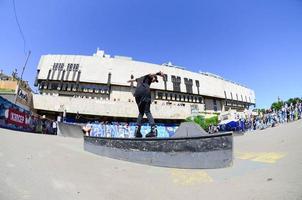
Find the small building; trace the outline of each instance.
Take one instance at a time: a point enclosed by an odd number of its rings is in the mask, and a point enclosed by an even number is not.
[[[0,96],[1,96],[14,104],[15,104],[28,111],[30,111],[33,109],[32,92],[32,91],[27,81],[21,80],[17,76],[15,72],[10,76],[5,74],[1,71],[0,72]]]

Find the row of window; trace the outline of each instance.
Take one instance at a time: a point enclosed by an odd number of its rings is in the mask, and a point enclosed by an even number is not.
[[[171,81],[173,85],[173,91],[177,92],[181,92],[181,77],[177,76],[171,75]],[[184,78],[184,82],[186,87],[186,93],[192,94],[193,92],[193,80],[188,78]],[[165,86],[165,90],[167,89],[166,86],[166,82],[168,81],[168,77],[166,74],[164,77]],[[195,82],[197,89],[199,95],[199,81],[197,80],[195,80]]]
[[[246,95],[245,97],[245,101],[242,94],[241,95],[241,101],[250,102],[251,102],[251,98],[249,96],[248,99]],[[230,92],[231,99],[234,100],[240,101],[238,95],[237,93],[236,95],[236,99],[233,98],[233,94],[234,93]],[[225,99],[227,99],[227,95],[226,91],[224,91]]]
[[[228,106],[233,107],[237,107],[244,108],[248,106],[242,103],[227,101],[226,101],[225,105]]]
[[[49,83],[48,85],[44,83],[43,82],[40,86],[40,89],[44,89],[55,90],[80,92],[95,93],[99,93],[108,94],[109,92],[109,88],[106,86],[96,86],[80,85],[72,83]]]
[[[171,81],[173,85],[173,91],[177,92],[181,92],[181,77],[177,76],[171,75]],[[186,87],[186,93],[192,94],[193,92],[193,80],[188,78],[184,78],[184,83]],[[246,96],[245,95],[245,100],[241,94],[241,101],[250,102],[251,102],[251,98]],[[199,95],[199,90],[200,84],[198,80],[195,80],[195,84],[197,88],[197,92]],[[168,77],[166,74],[164,78],[165,84],[165,90],[167,89],[166,86],[166,82],[168,81]],[[233,98],[233,94],[231,91],[230,93],[231,99],[235,99]],[[239,98],[237,93],[236,96],[237,101],[239,101]],[[225,93],[225,97],[227,100],[227,95],[225,90],[224,92]]]
[[[80,81],[81,71],[82,70],[74,71],[68,71],[62,70],[64,71],[58,70],[49,70],[47,77],[47,80],[62,80],[60,81],[66,80],[70,80],[79,82]]]
[[[67,71],[78,71],[79,69],[79,64],[71,63],[70,62],[67,66]]]
[[[79,64],[75,63],[68,63],[67,66],[66,70],[69,71],[78,71],[79,69]],[[64,67],[64,63],[55,63],[54,62],[52,70],[53,69],[54,71],[58,70],[59,71],[63,71]]]
[[[53,66],[53,70],[57,70],[62,71],[64,67],[64,63],[54,63]]]
[[[200,96],[191,95],[183,94],[172,93],[166,92],[162,92],[158,91],[157,93],[156,91],[156,95],[155,99],[162,100],[179,101],[186,102],[203,103],[204,103],[203,98]]]

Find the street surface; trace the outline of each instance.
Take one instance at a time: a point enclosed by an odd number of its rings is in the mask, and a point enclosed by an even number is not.
[[[165,168],[137,164],[98,156],[84,151],[82,139],[17,132],[0,128],[0,200],[21,200],[25,199],[36,200],[75,200],[79,199],[88,200],[100,199],[109,200],[143,200],[147,199],[158,200],[171,199],[175,200],[204,199],[208,200],[215,199],[236,199],[240,200],[249,199],[271,199],[276,200],[283,199],[287,200],[302,199],[302,119],[288,124],[284,124],[274,128],[249,132],[242,136],[234,136],[234,162],[232,167],[221,169],[197,170],[189,170]]]

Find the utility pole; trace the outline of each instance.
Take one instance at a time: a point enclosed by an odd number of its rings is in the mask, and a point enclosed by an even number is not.
[[[21,75],[19,81],[18,79],[17,88],[15,100],[15,105],[17,100],[19,88],[20,84],[22,84],[22,80],[25,69],[29,58],[31,54],[31,51],[29,50],[26,60],[22,69]]]
[[[29,58],[31,54],[31,52],[29,49],[28,55],[26,59],[25,63],[22,70],[21,77],[20,76],[21,80],[22,81],[24,70],[25,72],[25,68],[27,64]]]

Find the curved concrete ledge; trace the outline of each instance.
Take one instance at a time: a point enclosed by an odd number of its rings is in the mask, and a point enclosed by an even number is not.
[[[107,138],[84,136],[84,149],[89,152],[108,157],[127,161],[150,165],[167,167],[180,168],[221,168],[230,166],[232,164],[233,156],[233,137],[231,132],[220,134],[197,137],[181,138],[112,138]]]
[[[82,126],[74,124],[70,124],[59,122],[57,128],[58,128],[57,135],[65,137],[82,138],[83,138]]]

